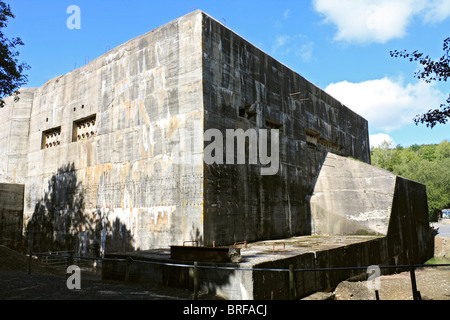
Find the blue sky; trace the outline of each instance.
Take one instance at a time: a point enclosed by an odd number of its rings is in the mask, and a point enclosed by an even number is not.
[[[17,18],[10,21],[6,31],[8,37],[20,36],[25,43],[20,49],[20,60],[28,63],[32,67],[28,72],[28,87],[40,87],[47,81],[81,66],[123,43],[197,9],[201,9],[258,47],[329,93],[369,121],[369,132],[372,145],[385,139],[401,145],[440,143],[445,139],[450,140],[450,124],[438,125],[432,130],[424,125],[416,126],[412,120],[416,114],[424,112],[444,102],[449,93],[449,83],[427,84],[414,78],[414,73],[419,67],[417,63],[403,59],[389,57],[390,50],[418,50],[438,59],[443,55],[442,45],[445,38],[450,37],[450,0],[343,0],[221,1],[209,0],[199,1],[89,0],[13,0],[8,2]],[[67,22],[73,13],[66,10],[71,4],[80,7],[80,29],[68,29]]]

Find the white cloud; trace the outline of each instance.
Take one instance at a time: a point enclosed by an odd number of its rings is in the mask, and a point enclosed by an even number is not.
[[[304,62],[310,62],[312,58],[314,43],[313,41],[308,40],[306,36],[300,34],[295,36],[287,35],[280,35],[275,38],[272,48],[273,53],[285,55],[289,55],[293,54],[299,58]]]
[[[313,4],[316,11],[324,15],[325,19],[324,21],[336,25],[337,31],[335,38],[336,40],[360,43],[372,42],[383,43],[396,38],[401,38],[406,34],[408,26],[414,17],[421,16],[424,22],[428,23],[433,22],[441,22],[450,16],[450,0],[444,0],[342,0],[338,1],[332,0],[314,0]]]
[[[297,56],[300,56],[303,62],[310,62],[312,58],[312,55],[314,46],[314,42],[310,41],[301,45],[300,49],[296,51]]]
[[[413,122],[412,120],[416,115],[427,111],[431,108],[438,106],[444,101],[446,97],[443,93],[436,89],[434,84],[428,84],[424,82],[418,82],[415,84],[404,84],[401,79],[395,80],[386,77],[382,79],[371,80],[358,83],[353,83],[345,81],[331,84],[324,90],[345,105],[368,120],[371,130],[389,132],[400,128]]]
[[[276,37],[274,42],[273,47],[272,49],[275,51],[279,49],[284,46],[285,46],[286,42],[287,44],[289,40],[290,42],[291,36],[287,35],[280,35]]]
[[[392,137],[391,138],[388,134],[382,133],[377,133],[379,134],[370,135],[369,137],[370,147],[376,147],[380,146],[383,142],[387,142],[391,148],[396,146],[396,142],[394,141]]]
[[[291,13],[291,9],[288,9],[284,11],[283,15],[284,19],[288,19],[290,17]]]
[[[425,12],[424,13],[424,22],[433,24],[434,23],[438,23],[443,21],[449,17],[450,15],[450,1],[448,0],[435,0],[433,1],[428,1]]]

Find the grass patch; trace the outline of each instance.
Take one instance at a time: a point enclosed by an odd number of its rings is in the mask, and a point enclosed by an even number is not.
[[[450,259],[446,258],[438,258],[434,257],[432,258],[426,262],[424,263],[427,264],[433,265],[436,264],[450,264]]]

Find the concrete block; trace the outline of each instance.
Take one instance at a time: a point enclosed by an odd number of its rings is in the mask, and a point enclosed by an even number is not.
[[[427,212],[427,203],[425,186],[419,183],[398,177],[387,171],[364,163],[335,155],[330,153],[325,160],[316,181],[313,194],[310,199],[313,234],[343,235],[348,234],[362,235],[367,234],[387,236],[388,245],[380,247],[378,261],[386,261],[387,257],[396,257],[395,263],[407,263],[411,259],[416,261],[425,262],[432,253],[431,236]]]
[[[392,204],[392,195],[418,192],[418,197],[404,198],[407,203],[420,199],[423,191],[407,182],[396,192],[400,179],[370,166],[370,156],[367,121],[297,73],[271,57],[205,13],[196,11],[120,45],[82,67],[51,80],[39,88],[24,89],[18,104],[8,98],[4,109],[0,109],[0,156],[5,160],[0,166],[1,179],[25,184],[24,230],[42,214],[55,225],[56,215],[74,222],[66,228],[68,236],[77,238],[72,249],[90,251],[80,247],[82,243],[99,243],[101,254],[123,250],[143,250],[181,244],[186,240],[196,240],[201,245],[231,245],[236,242],[275,239],[315,233],[348,234],[389,234],[388,226],[397,230],[406,220],[392,216],[390,209],[403,210],[402,204]],[[261,175],[264,163],[250,164],[247,156],[245,164],[205,163],[205,132],[210,129],[218,130],[225,137],[226,130],[279,130],[279,161],[272,175]],[[85,139],[74,138],[74,127],[90,117],[95,117],[96,133]],[[53,148],[42,148],[43,132],[59,129],[59,145]],[[427,239],[421,212],[412,211],[419,221],[413,243],[421,243]],[[405,246],[406,240],[394,233],[392,243],[397,247],[386,256]],[[275,136],[267,142],[275,152],[276,140]],[[348,164],[347,156],[363,162]],[[413,207],[421,207],[423,200],[417,200]],[[339,255],[331,260],[341,263]],[[420,252],[428,249],[422,246]]]
[[[0,183],[0,241],[2,245],[6,245],[15,248],[20,248],[20,244],[22,243],[22,230],[23,218],[24,196],[24,185]]]
[[[450,238],[446,237],[436,236],[434,239],[434,245],[435,243],[434,250],[434,257],[438,258],[447,259],[450,257]]]

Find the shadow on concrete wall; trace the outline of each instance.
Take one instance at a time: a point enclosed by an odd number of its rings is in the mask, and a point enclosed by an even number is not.
[[[395,192],[392,203],[392,207],[387,238],[389,242],[389,253],[390,257],[395,257],[395,261],[391,261],[391,263],[423,263],[433,257],[434,253],[434,235],[429,224],[427,196],[425,185],[398,176],[396,177]]]
[[[298,155],[298,165],[285,165],[288,161],[282,152],[281,162],[283,164],[277,174],[264,176],[260,174],[260,167],[253,165],[230,165],[204,164],[205,179],[204,188],[204,210],[204,241],[205,245],[212,245],[213,241],[218,245],[229,245],[235,242],[267,240],[285,238],[294,236],[311,235],[311,216],[309,200],[314,191],[314,186],[321,168],[328,153],[317,147],[308,146]]]
[[[102,251],[115,250],[133,251],[133,241],[131,234],[119,220],[103,222],[100,209],[86,209],[85,196],[85,191],[81,183],[77,178],[74,164],[72,163],[60,167],[56,173],[49,178],[47,190],[43,196],[36,204],[32,217],[26,226],[25,239],[28,248],[35,252],[56,251],[64,251],[69,250],[85,256],[100,256]]]
[[[0,183],[0,245],[5,245],[16,250],[20,250],[22,246],[22,233],[23,215],[24,185],[5,183]]]

